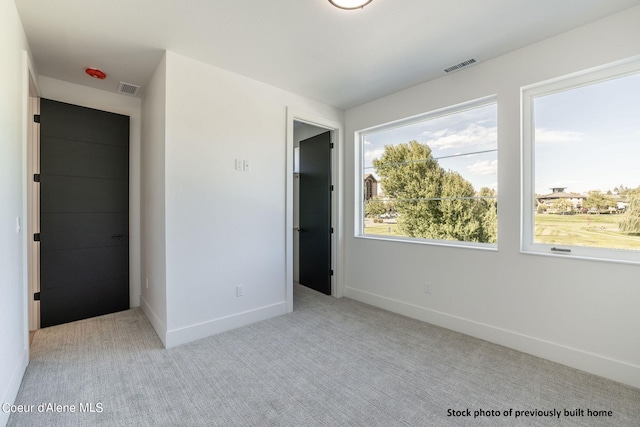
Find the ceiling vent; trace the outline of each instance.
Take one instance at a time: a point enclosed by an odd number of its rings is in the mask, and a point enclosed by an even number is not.
[[[460,63],[444,69],[445,72],[449,73],[460,69],[468,66],[477,62],[476,60],[472,58],[467,60]]]
[[[141,87],[130,83],[120,82],[118,88],[118,93],[119,93],[132,96],[136,96],[138,91]]]

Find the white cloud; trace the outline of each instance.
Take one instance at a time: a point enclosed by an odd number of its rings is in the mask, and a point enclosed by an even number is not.
[[[383,148],[377,148],[373,150],[366,150],[364,153],[364,164],[366,165],[370,165],[373,159],[378,158],[384,153],[385,149]]]
[[[488,175],[497,173],[497,169],[498,161],[496,160],[482,160],[484,161],[479,161],[468,166],[467,168],[471,173],[479,175]]]
[[[449,132],[450,132],[449,129],[441,129],[443,130],[431,131],[423,131],[421,135],[431,139],[434,138],[440,138],[444,136]]]
[[[571,131],[558,131],[550,130],[542,128],[536,128],[535,133],[535,143],[559,143],[574,142],[578,142],[582,140],[583,133],[579,132]]]
[[[441,150],[460,147],[482,143],[497,141],[497,127],[487,127],[474,123],[461,130],[448,129],[435,132],[424,132],[423,135],[433,139],[424,142],[433,149],[437,149]]]

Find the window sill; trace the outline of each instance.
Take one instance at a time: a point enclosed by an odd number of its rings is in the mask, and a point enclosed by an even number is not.
[[[632,251],[624,251],[610,250],[613,252],[621,255],[618,257],[614,257],[613,255],[592,253],[560,253],[550,252],[550,248],[529,248],[529,249],[520,249],[521,254],[568,259],[574,260],[603,262],[623,264],[629,264],[636,265],[640,264],[640,254]]]
[[[384,241],[399,243],[403,243],[423,245],[434,246],[440,246],[457,248],[490,251],[497,251],[498,248],[497,244],[482,243],[434,240],[397,236],[369,235],[365,234],[363,235],[356,235],[353,237],[360,239]]]

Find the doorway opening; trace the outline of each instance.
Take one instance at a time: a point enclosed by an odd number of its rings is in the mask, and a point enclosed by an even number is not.
[[[294,256],[293,273],[295,282],[328,295],[332,294],[331,236],[332,232],[331,222],[331,194],[332,190],[331,169],[331,131],[301,122],[294,122],[294,234],[293,239]]]
[[[341,280],[340,249],[342,222],[340,199],[341,177],[340,156],[342,132],[342,125],[332,120],[289,109],[287,113],[287,181],[286,238],[286,295],[288,312],[293,311],[293,282],[299,283],[334,297],[342,297]]]
[[[35,126],[29,146],[31,181],[29,198],[30,224],[34,234],[30,257],[30,289],[33,301],[30,312],[30,330],[50,326],[128,309],[130,305],[129,291],[129,116],[94,109],[42,98],[34,105],[39,108],[39,114],[34,117]]]

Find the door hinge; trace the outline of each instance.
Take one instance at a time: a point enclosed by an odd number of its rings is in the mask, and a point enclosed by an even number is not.
[[[33,178],[34,182],[39,182],[41,181],[41,177],[40,174],[34,174]]]
[[[334,186],[332,185],[330,185],[330,191],[334,191]]]
[[[40,240],[40,233],[35,233],[34,236],[34,240],[35,242],[39,242]]]
[[[330,275],[333,276],[334,274],[334,272],[332,268],[330,271]]]
[[[333,234],[334,233],[334,229],[332,226],[330,229],[330,233]]]
[[[41,121],[41,116],[39,114],[35,114],[37,115],[34,115],[33,119],[35,123],[40,123]]]
[[[332,143],[334,142],[330,143],[330,149],[333,149],[334,147],[334,143]]]
[[[33,294],[34,301],[40,301],[41,297],[41,293],[39,292],[37,292]]]

